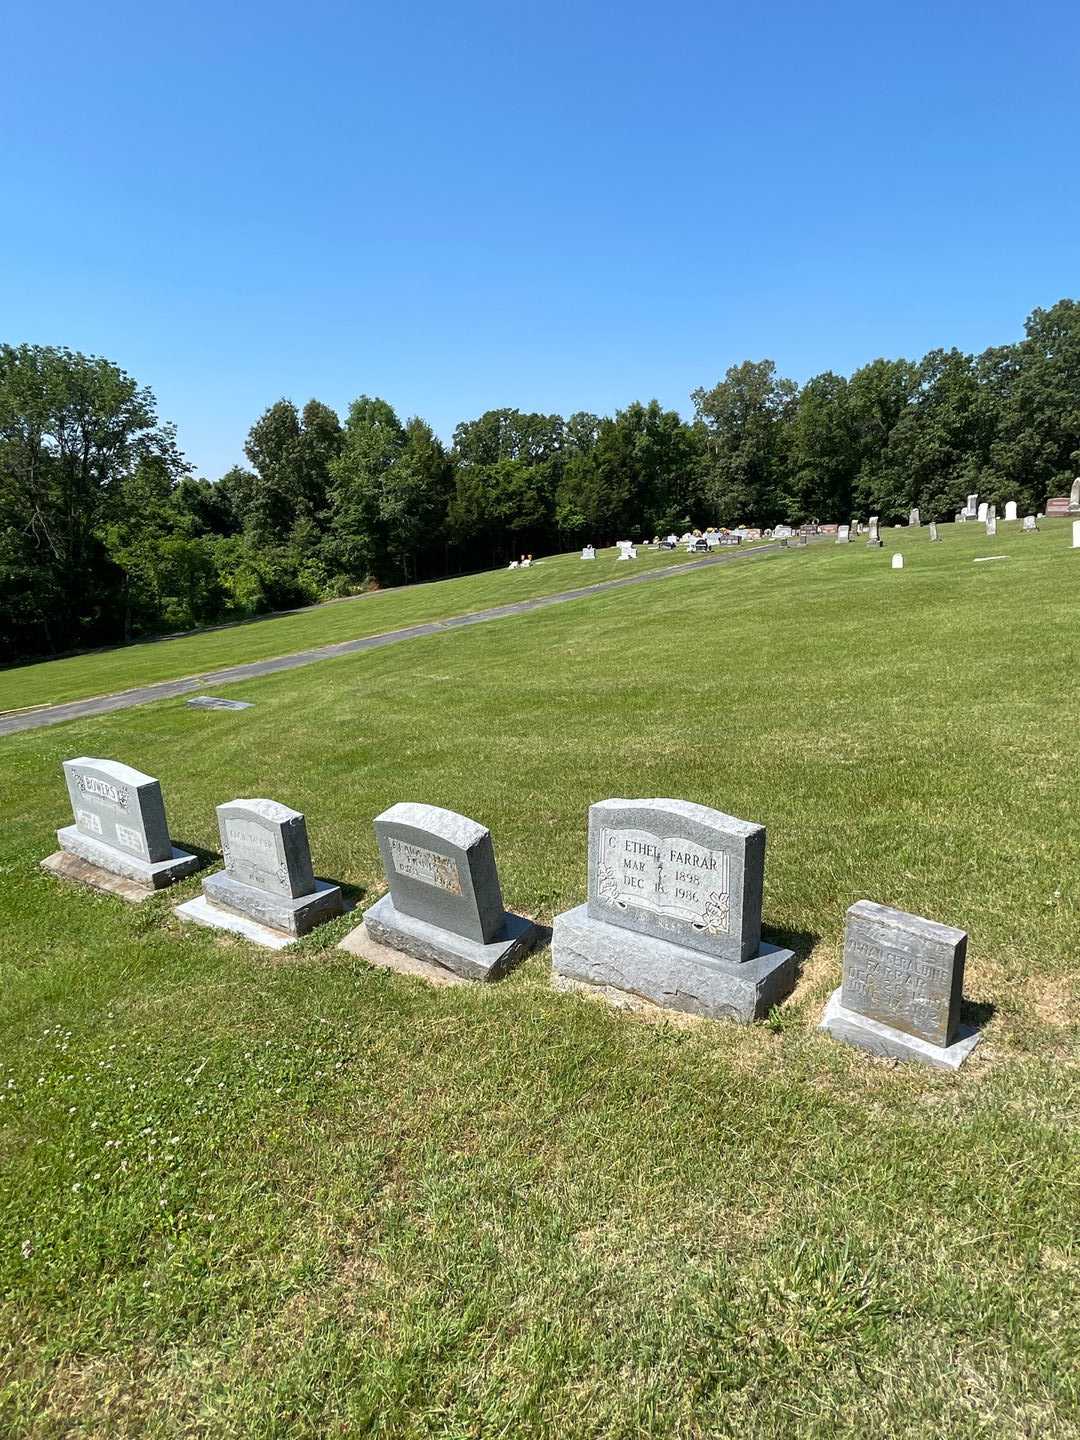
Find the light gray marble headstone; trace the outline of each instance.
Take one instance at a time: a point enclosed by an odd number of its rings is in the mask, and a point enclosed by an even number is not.
[[[935,521],[931,521],[929,524],[929,540],[936,543],[939,539],[938,529]]]
[[[968,518],[976,518],[979,506],[978,491],[967,495],[967,503],[965,509],[965,513]]]
[[[1080,475],[1074,481],[1070,489],[1069,506],[1069,511],[1074,512],[1080,510]]]
[[[374,826],[393,905],[400,912],[483,944],[494,942],[503,925],[505,914],[490,831],[473,820],[442,807],[406,802],[393,805],[376,818]]]
[[[1035,515],[1031,514],[1024,517],[1022,528],[1024,532],[1035,532],[1038,528]]]
[[[988,516],[985,523],[985,529],[988,537],[996,536],[997,530],[997,521],[995,516]]]
[[[909,518],[909,527],[919,527],[921,524],[919,508],[914,508],[910,511]]]
[[[729,960],[745,961],[757,953],[760,940],[762,895],[766,836],[764,827],[697,804],[671,799],[612,800],[596,803],[589,810],[588,912],[590,917]]]
[[[838,525],[836,544],[845,544],[850,543],[850,527],[847,525]]]
[[[151,864],[172,859],[172,847],[167,825],[163,798],[159,781],[122,763],[85,757],[64,761],[64,772],[77,830],[83,835]]]
[[[1018,509],[1016,500],[1011,500],[1006,502],[1005,507],[1005,515],[1004,517],[1006,521],[1015,521],[1018,517]]]
[[[293,898],[308,894],[314,889],[314,877],[304,814],[272,800],[257,798],[236,800],[215,807],[226,874],[235,882],[278,896]]]
[[[977,516],[978,520],[984,522],[987,520],[989,512],[989,506],[988,502],[981,502],[978,507]]]

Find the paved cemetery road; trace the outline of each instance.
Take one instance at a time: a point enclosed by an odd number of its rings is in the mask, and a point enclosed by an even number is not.
[[[513,616],[608,591],[667,578],[693,570],[743,560],[780,551],[780,544],[767,544],[743,551],[732,549],[695,560],[458,616],[419,624],[387,632],[165,682],[159,682],[109,695],[0,714],[0,736],[107,713],[285,671],[339,656],[376,649],[386,645]]]

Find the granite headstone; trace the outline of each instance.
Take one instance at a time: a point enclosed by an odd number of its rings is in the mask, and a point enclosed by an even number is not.
[[[829,1001],[820,1027],[838,1039],[884,1057],[917,1061],[942,1068],[955,1069],[965,1060],[978,1041],[976,1032],[960,1025],[960,1007],[967,942],[965,931],[862,899],[849,908],[845,927],[842,984]]]
[[[879,517],[875,516],[871,516],[869,522],[869,535],[866,543],[868,548],[881,548],[883,543],[880,537],[879,528]]]
[[[939,536],[937,524],[934,520],[929,523],[929,540],[932,542],[938,542],[940,538]]]
[[[439,806],[406,802],[393,805],[377,817],[373,825],[390,891],[364,913],[364,928],[375,942],[471,979],[486,981],[498,979],[534,945],[539,935],[535,924],[504,909],[490,830],[471,819]]]
[[[551,958],[555,974],[574,982],[637,995],[664,1007],[716,1018],[731,1018],[745,1022],[761,1017],[790,990],[794,980],[794,952],[761,941],[761,908],[766,834],[763,827],[690,802],[668,799],[611,800],[592,805],[589,814],[587,903],[555,918]]]

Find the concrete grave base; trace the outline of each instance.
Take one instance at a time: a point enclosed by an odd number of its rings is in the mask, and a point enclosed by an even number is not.
[[[40,862],[41,868],[63,880],[114,895],[130,903],[138,904],[156,894],[154,889],[135,880],[104,870],[84,859],[63,851],[57,851]]]
[[[980,1035],[972,1026],[960,1025],[956,1041],[947,1046],[939,1046],[848,1009],[841,1002],[841,987],[831,994],[819,1026],[837,1040],[880,1057],[921,1063],[937,1068],[956,1070],[969,1056],[979,1041]]]
[[[214,905],[204,896],[199,896],[174,908],[174,913],[182,920],[236,934],[264,948],[280,950],[294,943],[297,937],[263,924],[247,916]]]
[[[437,986],[469,985],[469,980],[437,964],[422,960],[374,940],[368,932],[365,924],[361,923],[340,942],[338,948],[358,957],[375,967],[420,979]]]
[[[171,859],[152,863],[89,837],[73,825],[57,830],[57,838],[62,851],[86,861],[100,870],[132,880],[152,891],[164,888],[201,868],[202,862],[198,856],[173,847]]]
[[[293,938],[307,934],[318,925],[343,913],[345,907],[340,886],[316,880],[314,890],[296,898],[273,894],[239,883],[224,871],[218,871],[203,880],[204,896],[216,908],[224,908]]]
[[[538,928],[528,919],[505,912],[500,939],[488,944],[472,940],[398,911],[386,894],[364,913],[364,923],[368,936],[378,944],[419,960],[443,967],[464,978],[480,981],[498,980],[535,945],[539,936]]]
[[[551,950],[553,971],[564,978],[600,988],[627,992],[665,1008],[714,1019],[731,1019],[743,1024],[761,1018],[794,987],[795,959],[793,951],[762,942],[756,956],[743,962],[724,960],[590,917],[585,904],[555,918]]]

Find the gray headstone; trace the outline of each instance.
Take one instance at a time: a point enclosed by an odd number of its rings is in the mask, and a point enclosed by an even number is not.
[[[869,522],[869,533],[867,543],[867,547],[881,547],[882,543],[879,531],[879,517],[875,516],[871,516]]]
[[[1022,528],[1024,532],[1036,532],[1038,528],[1035,515],[1028,515],[1024,517]]]
[[[1080,475],[1074,481],[1070,489],[1069,508],[1070,512],[1080,510]]]
[[[203,710],[222,710],[237,711],[252,707],[253,702],[247,702],[211,696],[199,696],[188,699],[185,703],[188,708]]]
[[[589,808],[588,902],[556,918],[552,946],[553,969],[568,980],[637,994],[666,1007],[704,1015],[748,1021],[762,1016],[794,983],[793,952],[761,943],[761,909],[766,835],[763,827],[697,804],[673,799],[612,799]]]
[[[977,516],[979,507],[978,496],[978,491],[967,495],[967,503],[965,508],[965,512],[969,519]]]
[[[475,821],[447,809],[418,803],[397,803],[378,816],[373,824],[390,891],[364,913],[364,928],[372,942],[471,979],[486,981],[498,979],[535,944],[539,933],[534,923],[504,910],[490,831]]]
[[[63,767],[77,829],[84,835],[151,863],[170,859],[172,851],[161,788],[158,780],[121,763],[87,757],[65,761]]]
[[[987,520],[989,512],[989,506],[988,502],[981,502],[978,507],[977,514],[977,520],[984,522]]]
[[[850,529],[848,525],[838,525],[836,544],[845,544],[850,543]]]
[[[985,529],[988,537],[996,536],[997,530],[997,521],[995,516],[988,516],[985,523]]]
[[[921,524],[919,508],[914,508],[910,511],[909,518],[909,527],[919,527]]]
[[[954,523],[964,523],[968,517],[963,511],[954,513]]]
[[[939,539],[938,529],[935,521],[931,521],[929,524],[929,540],[936,543]]]
[[[120,762],[81,756],[63,763],[64,773],[75,823],[56,831],[61,850],[111,874],[133,879],[149,889],[163,888],[199,868],[198,857],[173,846],[169,835],[160,781]]]
[[[837,1038],[875,1053],[953,1069],[963,1061],[977,1042],[977,1034],[959,1024],[967,935],[962,930],[864,900],[849,907],[845,931],[842,987],[830,1000],[822,1026]]]
[[[442,807],[415,803],[397,803],[374,819],[375,833],[395,910],[486,945],[496,938],[504,920],[504,909],[490,831],[476,822]]]
[[[340,886],[315,880],[304,815],[269,798],[237,799],[215,807],[225,868],[203,880],[204,899],[178,906],[176,913],[184,918],[228,929],[236,927],[214,917],[213,907],[221,907],[290,937],[301,936],[345,909]]]
[[[1018,509],[1016,500],[1011,500],[1006,502],[1005,507],[1005,517],[1006,521],[1015,521],[1018,517]]]

